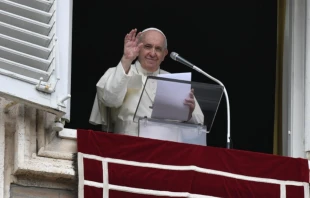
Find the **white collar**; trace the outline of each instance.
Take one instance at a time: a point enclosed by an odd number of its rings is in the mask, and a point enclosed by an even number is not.
[[[158,69],[154,72],[149,72],[143,68],[138,60],[135,62],[135,66],[137,70],[137,71],[139,74],[143,74],[145,76],[156,76],[160,73],[160,69]]]

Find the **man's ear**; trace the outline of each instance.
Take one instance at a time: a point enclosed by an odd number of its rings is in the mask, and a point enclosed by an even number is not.
[[[168,49],[165,49],[164,54],[164,59],[165,57],[168,53]]]

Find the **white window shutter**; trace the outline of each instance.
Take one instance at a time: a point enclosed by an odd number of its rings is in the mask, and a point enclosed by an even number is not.
[[[20,103],[24,103],[52,113],[67,120],[70,120],[70,105],[71,73],[71,52],[73,0],[0,0],[0,96]]]

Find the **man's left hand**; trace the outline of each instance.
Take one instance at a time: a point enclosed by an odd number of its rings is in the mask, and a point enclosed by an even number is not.
[[[185,99],[185,100],[184,104],[189,106],[190,109],[188,119],[187,121],[191,119],[193,111],[194,111],[195,107],[194,91],[194,89],[191,89],[191,91],[189,95],[189,98]]]

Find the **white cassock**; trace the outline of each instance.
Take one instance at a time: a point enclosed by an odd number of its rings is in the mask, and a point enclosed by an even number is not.
[[[129,135],[138,136],[138,123],[133,120],[143,89],[143,87],[148,75],[165,74],[169,72],[160,69],[151,74],[141,67],[139,61],[136,61],[131,67],[127,75],[126,74],[120,61],[117,67],[109,68],[101,78],[97,84],[97,92],[90,118],[90,123],[96,125],[109,125],[113,124],[113,132]],[[156,86],[152,86],[153,82],[148,82],[146,89],[148,93],[148,97],[142,97],[139,106],[139,114],[147,115],[150,116],[152,110],[149,108],[152,104],[151,98],[154,98],[156,90]],[[191,119],[187,122],[203,124],[204,120],[204,116],[196,100],[196,106]]]

